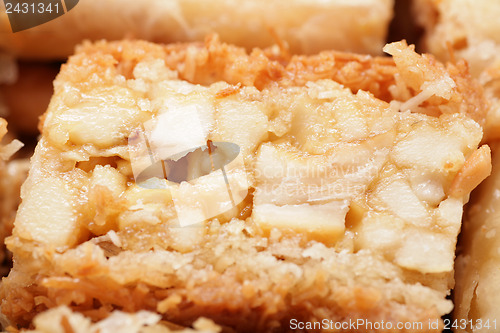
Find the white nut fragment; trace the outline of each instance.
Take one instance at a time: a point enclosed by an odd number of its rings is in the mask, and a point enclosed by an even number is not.
[[[114,197],[118,197],[125,191],[126,187],[126,180],[124,176],[116,169],[108,165],[104,166],[98,165],[94,169],[91,178],[91,186],[95,186],[97,185],[101,186],[106,187],[111,191]]]
[[[121,87],[96,87],[91,93],[83,96],[79,103],[66,110],[62,114],[49,118],[52,120],[46,124],[49,128],[51,137],[57,138],[61,136],[57,133],[67,133],[67,138],[73,143],[78,145],[89,144],[93,144],[100,148],[106,148],[118,144],[129,135],[130,124],[137,121],[141,113],[137,104],[137,97],[135,93],[128,89]]]
[[[465,159],[461,150],[461,142],[455,138],[444,134],[442,129],[436,128],[427,123],[417,123],[409,134],[394,147],[392,156],[398,167],[416,167],[432,171],[437,170],[446,170],[450,172],[456,172],[463,163]]]
[[[77,213],[74,205],[77,201],[78,197],[68,189],[67,184],[61,178],[55,177],[45,177],[32,185],[23,200],[30,203],[29,205],[21,205],[18,213],[16,225],[18,235],[22,237],[53,246],[71,246],[77,242],[81,231],[77,219]]]
[[[462,197],[467,195],[487,177],[491,174],[491,150],[487,145],[483,145],[478,150],[474,151],[466,161],[462,168],[456,176],[450,188],[450,196],[457,197]]]
[[[206,144],[208,137],[209,129],[206,123],[203,123],[201,118],[202,110],[210,107],[194,104],[192,105],[179,106],[169,108],[163,113],[159,115],[156,121],[150,121],[144,124],[146,131],[150,133],[150,137],[151,145],[161,159],[175,158],[176,160],[184,155],[187,151],[195,149],[198,147]]]
[[[416,230],[407,229],[401,247],[396,251],[395,258],[396,263],[402,267],[424,273],[436,273],[449,272],[453,270],[453,265],[455,253],[455,237],[452,238],[446,235],[431,232],[423,230]]]
[[[214,135],[215,140],[228,141],[237,144],[241,147],[243,156],[247,156],[248,153],[252,152],[261,142],[266,140],[268,129],[268,119],[263,110],[263,105],[257,102],[242,101],[230,98],[219,100],[216,106],[216,129]],[[242,90],[245,92],[248,90]]]
[[[442,175],[435,174],[431,174],[427,172],[423,172],[420,170],[414,170],[414,172],[410,172],[410,185],[413,191],[420,201],[434,207],[438,205],[446,196],[444,191],[443,184],[444,183]]]
[[[299,233],[307,235],[309,239],[314,239],[329,244],[335,243],[344,233],[345,227],[344,223],[346,214],[348,210],[348,206],[346,201],[333,201],[328,203],[320,205],[311,205],[307,204],[278,206],[271,204],[267,204],[255,205],[253,213],[253,219],[267,234],[272,228],[277,228],[285,232]]]
[[[408,183],[399,179],[397,179],[384,185],[377,189],[376,195],[387,208],[395,215],[411,223],[424,226],[429,224],[429,214],[426,208],[412,190]]]
[[[227,218],[235,217],[237,212],[235,208],[238,204],[244,200],[248,192],[248,184],[245,172],[240,169],[236,169],[230,170],[230,166],[227,171],[217,170],[205,176],[187,182],[183,182],[179,184],[170,184],[169,189],[180,226],[184,227],[204,222],[217,216],[223,215]]]
[[[444,228],[450,228],[451,233],[457,235],[460,229],[461,224],[462,220],[463,208],[463,201],[460,199],[452,198],[448,198],[440,203],[438,210],[437,223],[440,226]]]
[[[362,223],[361,227],[358,231],[358,236],[356,243],[358,248],[367,248],[379,251],[383,251],[387,254],[392,256],[393,252],[399,247],[402,240],[402,234],[405,227],[404,221],[394,217],[389,213],[381,213],[377,214],[371,214],[367,223]]]

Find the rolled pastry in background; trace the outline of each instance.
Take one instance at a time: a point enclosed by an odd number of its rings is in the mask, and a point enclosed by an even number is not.
[[[5,10],[0,13],[0,47],[19,57],[34,59],[64,59],[74,52],[74,47],[84,39],[97,40],[101,39],[114,40],[125,38],[142,39],[160,43],[203,40],[210,33],[217,33],[223,41],[248,48],[270,46],[280,41],[286,43],[292,53],[315,53],[322,50],[333,49],[363,53],[380,54],[385,41],[387,30],[392,14],[393,0],[358,0],[354,1],[338,0],[253,0],[249,1],[221,0],[206,1],[200,0],[83,0],[64,15],[40,26],[12,34]]]

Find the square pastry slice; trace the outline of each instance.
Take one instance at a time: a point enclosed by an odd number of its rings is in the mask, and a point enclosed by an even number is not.
[[[95,0],[76,1],[76,5],[71,6],[69,0],[66,6],[68,12],[54,20],[35,27],[28,26],[31,22],[11,9],[11,18],[0,8],[0,47],[20,57],[35,59],[64,59],[73,53],[74,47],[84,40],[119,40],[125,38],[138,38],[155,42],[202,41],[207,34],[218,33],[223,41],[244,47],[250,50],[255,47],[267,47],[277,43],[287,47],[293,53],[310,54],[329,49],[374,54],[381,54],[390,21],[392,17],[394,0],[359,0],[353,1],[337,0],[248,0],[243,2],[234,0],[213,0],[209,2],[202,0]]]
[[[441,316],[452,311],[452,302],[447,299],[453,280],[456,238],[461,226],[462,208],[473,188],[489,174],[490,158],[488,146],[479,147],[484,119],[482,92],[462,67],[442,65],[429,56],[420,56],[403,42],[385,46],[395,60],[332,52],[289,58],[273,51],[254,50],[251,54],[212,38],[201,44],[158,45],[137,41],[86,43],[63,66],[55,82],[55,92],[43,121],[41,137],[33,157],[29,177],[21,189],[23,198],[8,245],[14,256],[14,268],[1,285],[1,310],[10,326],[27,327],[36,314],[58,306],[67,306],[97,322],[116,310],[131,312],[146,310],[156,312],[169,322],[189,326],[202,316],[224,327],[247,332],[320,328],[335,330],[371,331],[375,326],[402,331],[441,331]]]

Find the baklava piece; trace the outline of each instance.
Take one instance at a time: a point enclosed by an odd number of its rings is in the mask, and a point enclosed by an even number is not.
[[[14,256],[14,268],[1,285],[1,310],[11,326],[27,327],[38,312],[64,305],[97,322],[116,310],[131,312],[146,310],[160,314],[164,320],[188,327],[201,316],[237,331],[292,331],[294,323],[327,322],[333,330],[355,320],[361,332],[383,322],[388,331],[442,331],[441,316],[453,310],[452,302],[447,298],[453,285],[455,246],[461,223],[463,206],[472,190],[489,174],[490,156],[488,145],[479,148],[484,120],[482,91],[461,67],[443,65],[426,55],[421,56],[403,42],[386,45],[385,49],[395,60],[333,52],[287,58],[275,50],[246,52],[210,37],[204,44],[159,45],[136,41],[85,43],[63,66],[55,82],[55,92],[43,122],[41,137],[32,161],[29,177],[21,189],[23,198],[8,245]]]
[[[218,33],[223,41],[244,47],[250,50],[255,47],[267,47],[278,43],[293,53],[310,54],[331,49],[381,55],[393,9],[393,0],[370,0],[356,1],[334,0],[252,0],[242,1],[213,0],[208,2],[203,0],[82,0],[62,16],[44,24],[25,30],[13,33],[9,24],[9,19],[3,8],[0,12],[0,47],[19,57],[33,59],[65,59],[74,52],[74,47],[84,40],[119,40],[125,38],[136,38],[156,42],[203,41],[207,34]]]

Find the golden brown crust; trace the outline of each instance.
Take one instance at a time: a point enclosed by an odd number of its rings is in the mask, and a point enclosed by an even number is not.
[[[428,328],[427,332],[440,332],[442,323],[438,320],[439,314],[434,306],[424,307],[401,303],[396,300],[388,301],[378,288],[363,285],[345,286],[328,283],[328,279],[337,278],[330,268],[313,259],[306,264],[303,259],[287,257],[281,254],[274,253],[290,263],[302,265],[306,269],[302,278],[306,283],[286,274],[279,278],[279,283],[269,282],[265,267],[262,278],[242,277],[240,272],[229,270],[225,272],[209,271],[198,279],[190,277],[188,281],[176,280],[167,282],[176,286],[168,288],[159,288],[143,283],[125,286],[105,276],[110,273],[93,261],[94,254],[89,250],[81,257],[74,257],[68,260],[79,260],[86,263],[85,267],[78,267],[79,273],[72,272],[70,277],[57,274],[49,277],[39,276],[30,287],[11,288],[7,280],[4,289],[2,311],[21,326],[28,326],[35,314],[60,305],[67,305],[95,321],[105,319],[112,310],[117,308],[132,313],[144,309],[162,314],[165,319],[183,325],[189,326],[202,315],[239,332],[269,331],[275,327],[287,332],[292,318],[301,321],[322,320],[326,318],[335,322],[354,321],[359,318],[373,322],[411,323],[415,327],[420,324],[425,326],[430,318],[440,324],[434,329]],[[386,283],[382,282],[385,288],[398,288],[392,282]],[[216,256],[205,249],[203,256]],[[240,260],[247,260],[247,256],[240,254]],[[413,332],[413,329],[402,330],[398,332]],[[367,259],[364,265],[368,265],[372,259]],[[69,262],[65,270],[71,270]],[[208,248],[216,244],[207,244]],[[276,247],[283,246],[277,243]]]
[[[404,85],[399,92],[409,90],[409,96],[394,94],[395,99],[404,100],[409,107],[418,108],[419,103],[423,105],[428,113],[443,114],[455,113],[457,109],[483,126],[485,125],[487,115],[490,105],[484,96],[484,92],[479,82],[471,77],[467,63],[462,60],[454,64],[450,63],[442,64],[432,54],[424,54],[420,56],[416,54],[414,45],[407,46],[405,41],[389,44],[396,45],[400,48],[386,47],[386,51],[392,55],[400,71],[402,80]],[[423,101],[418,98],[410,98],[410,96],[420,96],[425,96]],[[417,104],[409,102],[417,99]]]
[[[256,87],[260,89],[274,84],[303,86],[306,82],[324,79],[332,79],[346,86],[354,92],[361,90],[369,91],[379,98],[386,100],[390,100],[389,86],[394,84],[395,65],[391,59],[386,57],[376,57],[331,51],[323,52],[318,55],[306,56],[294,56],[288,59],[282,57],[282,55],[271,50],[254,50],[248,54],[243,49],[227,44],[221,43],[215,34],[206,38],[205,43],[175,44],[164,46],[156,45],[144,42],[124,41],[119,44],[109,44],[104,42],[80,45],[79,54],[71,58],[74,66],[82,66],[88,57],[105,68],[107,64],[118,61],[120,74],[130,78],[131,71],[139,60],[143,59],[145,51],[151,58],[162,57],[169,68],[178,71],[180,78],[194,83],[206,85],[220,80],[234,85],[239,84]],[[77,82],[91,75],[93,70],[100,70],[99,67],[84,69],[87,73],[81,71],[77,73],[67,72],[63,79],[71,82]],[[143,51],[139,52],[133,50],[138,44]],[[114,58],[107,58],[106,54],[111,54]]]

